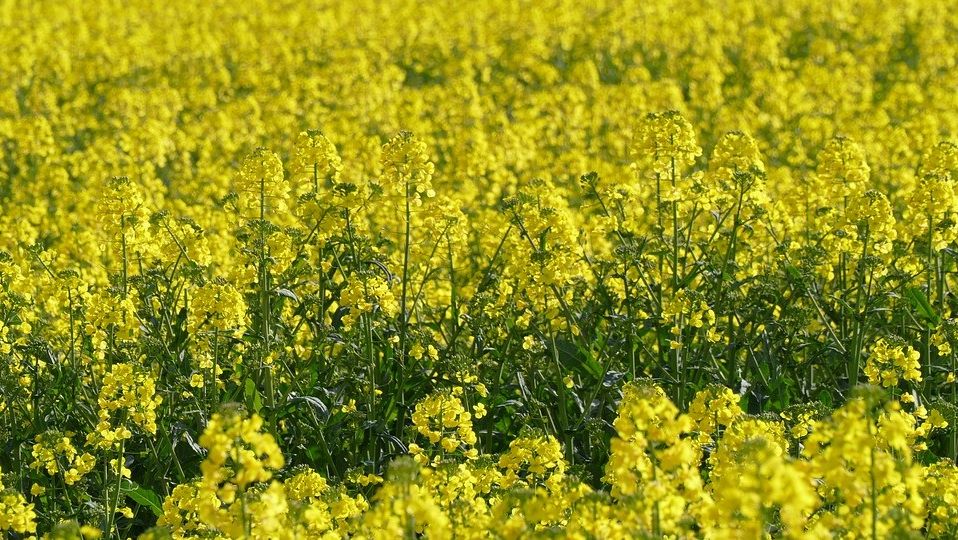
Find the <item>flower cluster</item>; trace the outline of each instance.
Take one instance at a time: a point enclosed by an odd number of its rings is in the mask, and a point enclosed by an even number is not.
[[[104,376],[97,401],[99,408],[97,425],[87,436],[87,444],[104,449],[114,448],[132,437],[132,428],[151,435],[157,432],[156,418],[157,410],[163,400],[162,396],[156,394],[155,379],[141,367],[131,363],[114,364]]]
[[[0,531],[4,532],[9,531],[16,534],[28,534],[36,532],[36,515],[33,503],[28,503],[22,495],[11,489],[5,487],[0,479]]]
[[[697,465],[701,458],[701,449],[690,436],[693,426],[692,419],[677,408],[659,387],[646,383],[638,383],[625,386],[614,426],[617,434],[611,443],[611,452],[604,480],[611,485],[613,498],[626,499],[639,520],[640,529],[654,535],[679,534],[688,525],[683,521],[689,505],[695,505],[702,493],[702,485]]]
[[[702,442],[710,442],[712,438],[720,436],[720,429],[730,425],[743,414],[739,401],[739,397],[730,389],[723,386],[715,385],[698,392],[689,405],[688,415],[695,423],[696,430],[700,435]]]
[[[71,486],[92,470],[96,462],[95,457],[87,452],[79,453],[71,441],[71,434],[49,431],[38,436],[35,440],[31,453],[34,459],[30,466],[35,469],[43,469],[47,474],[52,476],[61,473],[65,484]]]
[[[922,381],[920,359],[920,353],[910,346],[897,345],[892,341],[881,338],[873,344],[864,370],[866,375],[871,383],[885,387],[893,387],[898,385],[901,380],[916,382]]]
[[[672,175],[681,174],[695,162],[702,152],[696,141],[695,133],[691,125],[678,111],[671,110],[661,113],[650,113],[645,116],[636,128],[631,153],[637,163],[647,163],[654,173],[664,175]]]
[[[425,398],[417,403],[411,416],[412,421],[418,433],[427,439],[431,445],[439,445],[445,453],[454,453],[462,451],[465,456],[474,458],[479,454],[474,447],[478,439],[473,429],[472,419],[474,415],[466,409],[461,400],[462,388],[457,386],[451,393],[435,393]],[[411,445],[409,450],[416,454],[417,461],[428,462],[428,458],[420,447]]]
[[[402,131],[391,139],[383,146],[381,159],[383,171],[379,181],[384,190],[388,194],[397,194],[404,197],[412,197],[416,204],[421,204],[421,198],[430,198],[435,196],[431,181],[435,168],[433,163],[429,160],[426,144],[407,131]]]
[[[234,182],[236,190],[239,196],[239,207],[244,217],[252,219],[265,219],[268,214],[281,214],[287,210],[288,187],[284,175],[283,164],[278,156],[273,152],[265,148],[260,147],[255,150],[244,159]]]

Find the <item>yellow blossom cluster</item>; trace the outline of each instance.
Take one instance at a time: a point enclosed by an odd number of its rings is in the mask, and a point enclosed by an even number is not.
[[[0,478],[0,532],[29,535],[36,532],[36,514],[34,510],[34,504],[28,503],[23,495],[12,489],[6,488]],[[33,535],[28,538],[35,538]]]
[[[456,453],[461,451],[466,457],[473,458],[478,456],[477,450],[473,447],[477,441],[472,422],[473,415],[463,404],[460,398],[463,392],[461,387],[456,387],[450,394],[438,393],[429,396],[417,403],[411,416],[412,421],[418,433],[427,439],[431,445],[438,445],[444,453]],[[417,461],[428,463],[429,459],[419,445],[410,445],[410,450],[416,455]],[[477,403],[477,416],[482,417]],[[437,454],[436,459],[441,458]]]
[[[872,384],[888,387],[896,386],[901,379],[912,381],[921,381],[920,361],[920,353],[912,347],[897,345],[881,337],[873,346],[864,369],[866,375]]]
[[[95,457],[87,452],[80,454],[72,442],[71,438],[72,434],[49,431],[36,438],[31,453],[34,459],[30,467],[45,470],[48,475],[55,475],[62,472],[64,484],[72,485],[92,470],[96,462]]]
[[[157,431],[156,410],[162,402],[162,396],[156,394],[155,379],[141,367],[131,363],[114,364],[104,377],[97,401],[99,407],[97,427],[87,435],[87,445],[106,449],[111,449],[132,437],[131,427],[152,435]]]

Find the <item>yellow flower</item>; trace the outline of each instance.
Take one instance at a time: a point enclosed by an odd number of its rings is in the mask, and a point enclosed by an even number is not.
[[[381,161],[383,172],[379,181],[387,195],[397,194],[404,197],[409,197],[418,201],[423,197],[429,198],[435,196],[431,181],[435,169],[426,152],[426,145],[415,137],[411,132],[401,131],[387,142],[383,147]]]
[[[672,110],[660,113],[648,113],[636,128],[631,153],[637,165],[647,165],[656,173],[667,175],[672,174],[683,174],[686,169],[693,164],[696,158],[701,155],[701,149],[697,144],[692,126],[679,112]]]
[[[900,379],[917,382],[922,380],[921,374],[920,353],[915,349],[909,346],[899,346],[890,344],[883,338],[879,338],[873,346],[865,367],[865,373],[872,384],[879,384],[886,387],[891,387],[897,385]]]
[[[244,217],[251,219],[265,219],[267,215],[282,214],[287,208],[288,185],[285,181],[282,162],[276,154],[265,148],[260,147],[245,158],[234,182],[235,189],[239,196],[239,207]]]

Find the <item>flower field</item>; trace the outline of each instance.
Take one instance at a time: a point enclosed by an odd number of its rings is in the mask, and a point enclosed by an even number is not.
[[[958,175],[958,13],[944,0],[807,0],[575,0],[125,1],[61,2],[0,1],[0,416],[0,538],[103,539],[585,539],[958,538]]]

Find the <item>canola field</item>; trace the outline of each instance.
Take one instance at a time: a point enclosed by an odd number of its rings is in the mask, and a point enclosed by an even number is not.
[[[351,1],[302,0],[69,2],[1,0],[0,13],[0,539],[571,539],[956,538],[958,532],[958,186],[958,14],[949,2],[933,0],[623,0]]]

